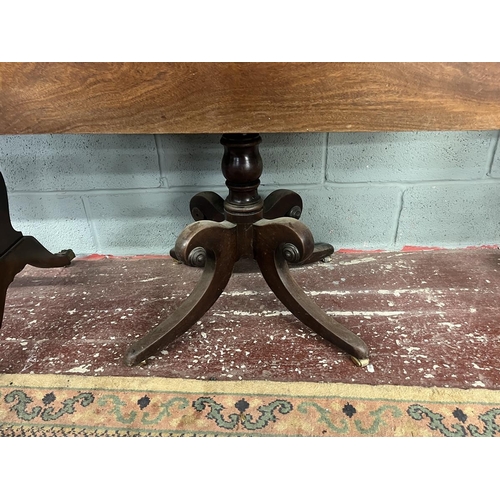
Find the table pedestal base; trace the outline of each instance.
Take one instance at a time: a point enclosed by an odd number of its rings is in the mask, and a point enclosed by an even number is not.
[[[258,194],[259,179],[262,172],[262,161],[258,149],[261,139],[258,134],[223,134],[221,141],[225,149],[222,161],[222,169],[230,195],[224,200],[214,192],[202,192],[192,198],[190,206],[192,216],[196,221],[185,228],[179,236],[171,255],[185,264],[204,268],[202,276],[194,290],[174,313],[129,348],[125,357],[125,363],[130,366],[139,363],[176,339],[201,318],[215,302],[224,290],[231,276],[235,263],[241,258],[255,258],[266,281],[277,297],[295,316],[314,331],[349,354],[358,365],[365,366],[368,362],[369,351],[366,345],[359,337],[331,318],[309,298],[293,278],[289,270],[288,263],[312,263],[333,253],[333,246],[326,244],[316,244],[310,231],[299,219],[302,209],[302,200],[298,194],[289,190],[278,190],[272,193],[264,200]]]

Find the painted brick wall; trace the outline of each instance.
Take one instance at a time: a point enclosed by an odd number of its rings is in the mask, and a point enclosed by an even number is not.
[[[406,245],[457,248],[468,246],[500,244],[500,147],[497,153],[498,131],[462,132],[288,134],[264,134],[260,150],[265,163],[260,192],[265,195],[277,188],[290,188],[299,192],[304,200],[303,220],[312,230],[316,240],[329,242],[337,248],[398,250]],[[79,255],[95,253],[116,255],[167,254],[180,231],[191,221],[188,208],[190,197],[201,190],[213,190],[225,197],[226,191],[220,169],[222,150],[218,135],[47,135],[43,136],[0,136],[0,166],[9,190],[11,214],[15,228],[38,239],[52,251],[70,247]]]

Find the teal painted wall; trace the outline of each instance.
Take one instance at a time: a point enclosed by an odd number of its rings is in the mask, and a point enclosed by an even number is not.
[[[406,246],[435,246],[451,248],[500,244],[500,154],[497,150],[499,131],[463,132],[264,134],[260,150],[265,165],[260,190],[263,196],[277,188],[290,188],[299,192],[304,200],[303,222],[310,226],[317,241],[329,242],[337,248],[361,250],[398,250]],[[79,256],[94,253],[119,255],[167,254],[180,231],[191,221],[188,208],[190,197],[199,191],[213,190],[225,197],[226,190],[220,168],[222,149],[218,135],[45,135],[41,136],[0,136],[0,166],[9,190],[12,221],[17,229],[34,236],[54,252],[71,246]]]

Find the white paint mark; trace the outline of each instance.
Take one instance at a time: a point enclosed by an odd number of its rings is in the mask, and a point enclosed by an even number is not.
[[[91,364],[85,364],[87,365],[83,365],[76,367],[73,368],[67,371],[70,373],[86,373],[90,371],[89,366],[90,368]]]
[[[448,326],[450,328],[459,328],[463,325],[461,324],[457,324],[450,322],[440,322],[439,325]]]
[[[287,311],[268,311],[256,312],[242,311],[235,310],[227,312],[234,315],[239,316],[255,316],[268,317],[284,315],[291,315],[291,312]],[[220,313],[213,313],[214,315],[226,317],[226,314]]]
[[[390,316],[394,316],[406,314],[409,312],[407,311],[328,311],[327,314],[337,316],[381,316],[385,317]]]
[[[372,262],[376,261],[376,259],[372,257],[365,257],[367,258],[355,259],[354,259],[350,261],[339,261],[338,264],[341,265],[347,266],[352,265],[354,265],[367,262]]]
[[[307,295],[314,296],[324,295],[341,296],[351,295],[351,291],[326,290],[324,291],[312,291],[306,292]]]
[[[486,367],[484,368],[479,366],[475,363],[472,363],[473,367],[476,369],[483,371],[490,371],[491,369],[490,367]]]
[[[486,387],[484,383],[480,381],[476,381],[471,385],[474,387]]]
[[[416,347],[404,347],[408,352],[408,354],[410,354],[414,351],[417,351],[422,350],[420,348]]]

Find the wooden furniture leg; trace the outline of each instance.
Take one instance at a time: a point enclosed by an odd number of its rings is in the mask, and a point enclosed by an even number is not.
[[[176,339],[202,317],[209,308],[213,305],[225,288],[231,276],[234,264],[237,260],[236,225],[225,222],[219,223],[211,221],[200,221],[189,225],[181,234],[177,240],[175,252],[186,264],[197,267],[205,267],[202,276],[195,289],[175,312],[132,346],[126,353],[125,362],[128,366],[132,366],[142,361],[159,349]]]
[[[186,265],[205,267],[203,275],[193,292],[172,315],[130,347],[125,356],[125,363],[131,366],[143,361],[159,349],[167,345],[193,325],[216,301],[228,283],[235,263],[241,258],[255,258],[269,286],[286,307],[308,327],[349,354],[359,367],[368,364],[369,351],[367,345],[356,335],[332,319],[309,298],[293,278],[288,269],[288,263],[310,263],[333,253],[333,246],[326,244],[315,245],[311,231],[299,220],[302,210],[302,201],[299,195],[289,190],[277,190],[270,194],[264,202],[258,193],[259,180],[262,172],[262,161],[258,148],[261,139],[259,134],[223,134],[221,143],[225,148],[222,163],[222,170],[229,192],[225,201],[214,192],[203,192],[192,198],[190,206],[192,216],[196,220],[181,233],[171,254]]]
[[[5,183],[2,175],[0,172],[0,294],[0,328],[2,323],[5,305],[6,295],[8,287],[18,273],[22,271],[26,265],[43,268],[62,267],[70,264],[72,260],[75,256],[72,250],[64,250],[56,254],[52,254],[40,243],[34,238],[30,236],[23,236],[21,232],[14,230],[12,226],[9,212],[7,192]]]

